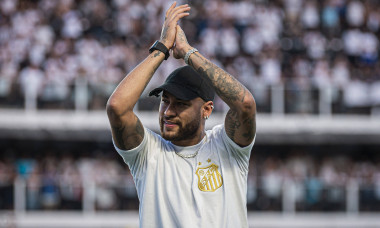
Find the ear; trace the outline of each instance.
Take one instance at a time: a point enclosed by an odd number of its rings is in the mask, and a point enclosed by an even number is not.
[[[212,101],[207,101],[209,102],[205,102],[203,106],[203,118],[208,119],[212,113],[212,112],[214,108],[213,103]]]

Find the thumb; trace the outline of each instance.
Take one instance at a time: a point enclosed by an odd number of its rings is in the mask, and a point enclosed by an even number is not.
[[[182,44],[186,44],[188,43],[187,40],[186,36],[184,32],[180,26],[178,24],[176,27],[176,42],[178,42]]]
[[[182,30],[180,26],[177,24],[176,27],[176,35],[178,35],[181,30]]]
[[[177,33],[179,33],[183,32],[184,34],[184,32],[181,27],[181,26],[177,24],[176,29]]]

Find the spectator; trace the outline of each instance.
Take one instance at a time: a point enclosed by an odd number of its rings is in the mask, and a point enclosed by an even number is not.
[[[25,102],[27,110],[28,109],[36,110],[37,106],[37,97],[41,94],[43,86],[43,84],[45,76],[43,71],[36,65],[32,65],[30,66],[25,68],[21,71],[19,79],[21,88],[24,95],[27,100]]]
[[[317,6],[316,1],[305,1],[304,10],[302,10],[301,15],[301,21],[304,28],[309,29],[314,29],[318,27],[320,22],[319,14]]]
[[[331,78],[330,69],[327,61],[325,60],[321,60],[317,61],[312,74],[312,80],[316,88],[322,89],[329,88],[332,83],[331,82]]]
[[[104,108],[106,98],[124,74],[136,65],[149,47],[148,43],[153,43],[155,34],[159,33],[164,14],[161,0],[135,1],[130,0],[96,1],[79,1],[68,0],[50,1],[46,0],[28,1],[15,1],[5,0],[0,2],[0,95],[4,101],[22,105],[25,89],[25,75],[32,69],[42,71],[43,77],[38,76],[33,79],[33,91],[27,103],[33,107],[36,99],[42,102],[41,108],[57,107],[62,108],[72,108],[74,99],[70,98],[78,78],[88,81],[89,109]],[[365,72],[372,77],[371,82],[378,81],[376,77],[376,66],[379,61],[379,45],[380,11],[376,3],[370,0],[349,0],[345,1],[327,0],[322,2],[314,1],[285,0],[275,1],[211,1],[191,2],[193,12],[199,16],[187,19],[183,26],[196,46],[204,50],[205,54],[226,68],[241,56],[251,58],[258,78],[266,81],[268,85],[283,84],[286,90],[293,90],[295,94],[302,94],[307,85],[312,83],[312,77],[301,77],[297,72],[291,73],[299,62],[294,60],[301,56],[309,65],[310,72],[316,72],[317,62],[322,59],[326,61],[331,74],[331,86],[341,88],[343,84],[350,84],[354,80],[365,81],[367,77],[357,78],[352,72]],[[171,69],[165,69],[156,73],[161,75],[149,86],[156,87]],[[347,59],[345,66],[334,62],[335,57],[344,55]],[[313,110],[303,107],[288,110],[301,113]],[[365,97],[365,103],[371,103],[370,99],[379,99],[378,93],[372,93],[375,98]],[[276,50],[275,56],[267,57],[268,49]],[[257,86],[247,81],[247,86],[258,90]],[[347,104],[336,99],[342,107]],[[347,76],[344,69],[348,69],[350,77]],[[266,106],[271,101],[263,99]],[[179,65],[173,62],[169,67]],[[307,100],[316,98],[306,96]],[[269,90],[266,86],[260,90]],[[0,106],[7,105],[2,103],[0,98]]]
[[[59,192],[61,196],[61,202],[60,202],[62,209],[73,210],[82,208],[82,202],[81,204],[82,196],[82,178],[75,163],[73,159],[69,157],[65,157],[65,158],[61,160],[59,167],[60,171],[59,170],[60,175],[58,175]]]
[[[261,181],[262,181],[262,186],[264,194],[267,197],[268,201],[268,208],[265,209],[279,209],[281,201],[280,202],[283,185],[283,174],[281,170],[276,167],[281,167],[283,166],[279,163],[281,162],[275,158],[268,158],[265,162],[263,173]]]
[[[343,57],[338,57],[334,62],[331,71],[332,82],[335,87],[341,90],[345,88],[345,86],[349,83],[350,79],[349,63],[347,62],[346,58]]]
[[[345,88],[344,91],[344,102],[347,107],[352,108],[357,108],[368,107],[369,105],[368,90],[369,92],[368,84],[358,79],[352,79]]]
[[[261,68],[260,70],[261,74],[267,85],[272,86],[280,84],[281,80],[281,67],[280,62],[278,58],[275,57],[277,56],[274,51],[274,53],[270,53],[269,55],[262,58],[261,63]]]
[[[13,204],[12,199],[14,197],[13,192],[13,182],[16,177],[15,167],[13,166],[11,161],[8,159],[5,161],[0,161],[0,196],[2,196],[0,202],[0,209],[3,209],[10,210],[13,208]]]
[[[331,0],[324,2],[324,4],[325,4],[322,10],[322,16],[321,14],[322,24],[328,36],[331,37],[339,33],[340,30],[339,17],[338,7],[335,6],[335,2]]]
[[[364,6],[362,2],[357,0],[351,0],[353,1],[349,1],[347,7],[347,12],[346,17],[348,24],[354,27],[358,27],[362,25],[363,25],[365,18],[365,10]]]
[[[230,23],[226,23],[228,24],[222,26],[223,28],[220,32],[219,36],[221,48],[221,53],[218,54],[220,54],[224,57],[236,57],[239,53],[240,50],[239,45],[240,36],[237,30]]]
[[[363,151],[360,147],[352,149],[351,153],[344,147],[340,148],[334,147],[313,152],[313,147],[307,147],[294,152],[286,149],[280,153],[273,149],[258,150],[253,155],[248,176],[248,207],[252,210],[282,210],[283,194],[289,189],[297,201],[297,210],[304,211],[329,210],[342,211],[346,210],[345,201],[346,188],[349,184],[349,180],[355,180],[359,185],[361,206],[359,210],[378,210],[379,194],[379,157],[373,147]],[[17,176],[26,182],[26,206],[28,210],[55,209],[68,210],[78,210],[82,209],[83,190],[92,186],[88,183],[94,183],[96,190],[95,195],[88,195],[90,200],[96,200],[96,208],[100,210],[130,209],[134,210],[138,208],[138,201],[132,178],[127,167],[123,167],[113,159],[110,159],[107,150],[101,151],[94,151],[83,148],[78,151],[54,151],[54,156],[51,156],[49,150],[38,147],[38,153],[23,153],[9,149],[0,155],[0,209],[13,209],[14,185]],[[88,181],[84,186],[81,181]]]

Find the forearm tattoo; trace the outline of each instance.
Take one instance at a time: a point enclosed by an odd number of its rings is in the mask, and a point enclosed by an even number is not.
[[[255,113],[252,119],[252,117],[246,118],[248,119],[243,120],[243,125],[246,126],[246,132],[243,133],[243,137],[247,140],[250,140],[254,138],[256,130],[255,117],[256,116]]]
[[[161,52],[157,51],[154,55],[153,57],[155,58],[159,56]]]
[[[216,93],[226,102],[243,101],[245,94],[245,89],[243,85],[239,82],[232,76],[217,66],[206,59],[202,58],[201,56],[196,53],[194,55],[202,59],[203,63],[197,70],[200,74],[205,76],[209,79],[212,84],[214,88]],[[193,62],[190,59],[189,64],[194,66]]]
[[[162,54],[163,56],[163,53],[159,51],[155,51],[154,53],[155,54],[150,57],[153,59],[158,57]],[[152,76],[156,71],[160,65],[161,64],[156,64],[158,65],[153,66],[151,73]],[[148,81],[145,86],[150,82]]]
[[[240,108],[244,106],[245,99],[249,94],[248,90],[235,78],[196,52],[194,54],[196,58],[190,58],[189,64],[195,68],[199,73],[210,81],[219,97],[229,105],[230,109],[226,115],[225,128],[228,136],[235,141],[245,141],[247,142],[253,139],[256,131],[255,116],[247,113],[241,112]],[[201,61],[200,67],[196,68],[194,60],[198,61],[200,59]]]
[[[239,120],[237,111],[230,109],[227,114],[226,117],[226,127],[225,127],[227,135],[233,140],[235,140],[235,134],[237,129],[241,126],[241,122]]]

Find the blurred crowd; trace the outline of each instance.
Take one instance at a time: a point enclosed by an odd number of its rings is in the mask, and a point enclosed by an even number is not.
[[[306,1],[292,0],[201,0],[185,1],[191,5],[191,15],[180,22],[191,45],[195,46],[206,56],[235,76],[253,92],[259,107],[267,108],[266,104],[270,101],[269,88],[280,85],[284,87],[288,112],[309,113],[314,111],[315,91],[328,91],[337,112],[363,110],[368,113],[368,108],[380,105],[380,65],[378,60],[380,31],[380,6],[376,0],[310,0]],[[72,107],[73,86],[85,82],[90,89],[88,94],[74,94],[90,102],[90,108],[104,108],[106,100],[120,80],[147,55],[149,47],[159,37],[165,12],[171,2],[160,0],[55,0],[2,0],[0,4],[0,102],[9,105],[19,106],[24,93],[37,97],[40,106],[68,108]],[[162,65],[149,85],[148,89],[160,84],[173,69],[183,63],[172,58]],[[222,110],[226,107],[217,99],[215,103],[218,110]],[[186,2],[178,0],[178,5]]]
[[[138,201],[134,184],[132,177],[127,166],[121,163],[121,161],[114,151],[105,151],[97,150],[90,153],[72,152],[66,151],[60,153],[50,149],[33,153],[19,153],[10,149],[0,159],[0,210],[9,209],[14,209],[14,204],[15,194],[14,189],[20,188],[25,188],[26,196],[25,206],[27,210],[77,210],[81,209],[94,210],[138,209]],[[83,206],[87,204],[90,206]]]
[[[323,91],[330,94],[336,112],[367,112],[374,107],[380,107],[380,68],[379,59],[380,19],[380,5],[377,0],[198,0],[178,1],[178,4],[189,3],[192,8],[190,16],[180,22],[191,44],[203,54],[235,76],[254,94],[260,112],[267,111],[271,97],[268,89],[284,86],[287,111],[295,113],[315,113],[316,93]],[[36,97],[40,108],[73,108],[73,99],[83,99],[90,104],[90,109],[104,109],[106,100],[121,79],[147,56],[149,47],[159,38],[165,12],[171,2],[163,0],[1,0],[0,5],[0,106],[22,107],[25,94]],[[84,197],[94,198],[94,207],[99,210],[136,209],[138,205],[133,179],[119,157],[114,157],[116,151],[92,151],[87,157],[80,153],[62,153],[58,156],[55,151],[14,155],[3,152],[0,156],[0,210],[13,208],[14,184],[25,179],[26,191],[26,207],[31,210],[38,209],[82,209]],[[359,184],[360,209],[365,210],[380,210],[380,157],[358,159],[354,156],[345,156],[310,154],[305,151],[284,156],[269,154],[253,154],[248,179],[248,209],[253,210],[282,210],[284,188],[291,186],[299,210],[345,210],[347,187],[353,183]],[[171,58],[161,66],[145,91],[162,83],[170,72],[183,63]],[[89,89],[86,95],[74,89],[79,85],[86,85]],[[225,105],[217,98],[215,104],[216,110],[225,110]],[[149,102],[144,108],[152,108]]]
[[[358,211],[380,211],[380,157],[377,153],[367,152],[358,153],[360,149],[354,153],[350,154],[342,148],[334,149],[334,152],[312,147],[310,148],[292,149],[288,151],[281,152],[273,148],[262,152],[259,147],[252,155],[248,179],[248,209],[252,211],[280,211],[285,209],[284,200],[294,200],[297,211],[347,211],[347,198],[358,199]],[[83,148],[81,153],[56,150],[42,150],[37,153],[29,153],[17,152],[10,149],[0,156],[0,210],[13,208],[15,195],[14,188],[19,189],[25,187],[26,195],[26,210],[138,210],[138,200],[133,179],[127,167],[117,153],[108,149],[89,151]]]
[[[315,148],[292,149],[284,153],[269,153],[269,155],[259,154],[254,154],[251,159],[250,172],[248,178],[248,209],[253,210],[279,210],[284,209],[288,197],[295,201],[294,209],[301,211],[346,211],[350,203],[347,201],[357,198],[359,211],[376,211],[380,210],[380,156],[375,153],[359,153],[360,149],[351,153],[344,149],[325,149],[321,147],[314,151]]]

